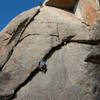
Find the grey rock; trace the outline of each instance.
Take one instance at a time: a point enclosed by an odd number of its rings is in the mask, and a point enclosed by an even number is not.
[[[85,75],[87,71],[85,68],[86,64],[86,62],[84,62],[84,58],[87,56],[90,51],[87,49],[91,47],[90,46],[79,44],[73,43],[71,43],[63,47],[57,51],[55,51],[52,55],[47,61],[47,67],[48,69],[46,74],[41,73],[41,72],[36,75],[28,84],[19,91],[16,99],[14,100],[33,100],[31,99],[38,100],[49,100],[47,99],[54,100],[66,100],[67,97],[67,100],[94,100],[91,95],[88,89],[89,89],[89,85],[88,87],[87,84],[90,84],[90,80],[88,76],[87,78],[87,75]],[[72,56],[73,55],[75,56]]]
[[[100,63],[100,56],[99,50],[100,46],[99,26],[100,28],[99,16],[90,27],[85,24],[80,20],[74,14],[55,7],[50,7],[45,5],[45,6],[41,8],[37,7],[27,11],[18,16],[14,19],[1,31],[0,36],[0,69],[1,67],[0,76],[0,97],[3,99],[27,100],[67,100],[100,100],[100,69],[99,67]],[[44,59],[47,66],[47,72],[45,73],[41,72],[38,68],[40,61]]]

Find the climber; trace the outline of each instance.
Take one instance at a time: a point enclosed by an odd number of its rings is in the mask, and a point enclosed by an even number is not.
[[[39,63],[39,67],[38,65],[39,70],[45,73],[46,73],[47,69],[47,66],[45,61],[43,60],[42,59]]]
[[[43,5],[40,1],[39,6],[41,9],[43,6]]]

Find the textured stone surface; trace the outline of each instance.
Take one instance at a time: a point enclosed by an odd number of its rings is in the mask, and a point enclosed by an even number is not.
[[[47,99],[56,100],[66,100],[67,97],[67,100],[94,100],[88,92],[89,87],[86,85],[91,83],[89,83],[89,78],[85,75],[86,71],[85,67],[84,69],[86,63],[84,62],[84,58],[87,56],[90,51],[86,48],[89,48],[89,46],[85,45],[83,45],[71,43],[61,48],[60,50],[56,51],[55,52],[47,62],[48,70],[46,74],[41,73],[41,72],[34,77],[28,84],[19,91],[18,96],[19,97],[14,100],[31,100],[31,98],[34,98],[34,100],[49,100]],[[88,50],[85,50],[86,49]],[[80,55],[82,56],[79,56]]]
[[[85,24],[80,20],[73,14],[58,8],[46,6],[42,8],[34,8],[25,12],[18,16],[14,19],[1,31],[0,36],[0,69],[1,67],[0,76],[0,98],[3,99],[5,98],[17,100],[67,100],[99,100],[100,98],[100,41],[100,23],[99,10],[98,13],[98,18],[94,22],[91,27],[90,27]],[[38,67],[39,63],[43,58],[46,62],[47,66],[47,72],[45,73],[39,71]]]

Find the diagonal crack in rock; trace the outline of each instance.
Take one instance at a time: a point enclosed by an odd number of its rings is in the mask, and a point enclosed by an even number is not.
[[[15,86],[14,91],[11,92],[11,94],[5,94],[7,95],[3,94],[2,95],[0,94],[1,99],[2,98],[5,98],[6,100],[6,98],[11,100],[11,98],[13,98],[19,89],[29,82],[31,77],[31,80],[33,76],[34,77],[39,71],[38,67],[35,68],[37,69],[35,69],[29,73],[30,74],[26,76],[24,80],[23,78],[24,81],[21,81],[18,86]],[[66,41],[68,43],[70,40],[71,39],[75,36],[70,36],[66,38],[66,40],[65,39],[61,41],[58,45],[50,49],[47,54],[44,55],[43,59],[46,61],[50,56],[51,55],[57,50],[59,50],[63,45],[64,47],[64,42]],[[1,71],[0,78],[0,79],[4,77],[3,76],[4,72],[3,75]],[[0,90],[2,88],[1,86]],[[38,64],[39,64],[39,63],[38,62]],[[38,66],[38,65],[37,64],[37,66]],[[2,83],[1,82],[1,84],[2,84]],[[9,91],[9,93],[10,93],[10,92]]]
[[[20,38],[29,24],[33,21],[35,17],[40,11],[40,9],[37,9],[35,13],[34,13],[32,17],[27,18],[18,25],[17,29],[12,32],[13,33],[7,44],[1,47],[0,50],[1,52],[5,52],[4,53],[0,53],[0,60],[1,58],[0,63],[0,72],[4,66],[7,62],[11,56],[13,51],[14,47],[16,47],[16,46],[19,42]]]

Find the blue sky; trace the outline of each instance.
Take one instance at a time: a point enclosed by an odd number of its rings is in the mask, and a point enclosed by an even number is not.
[[[45,1],[43,0],[0,0],[0,30],[2,30],[8,23],[10,21],[16,16],[20,13],[26,10],[34,7],[39,4],[39,3]]]

